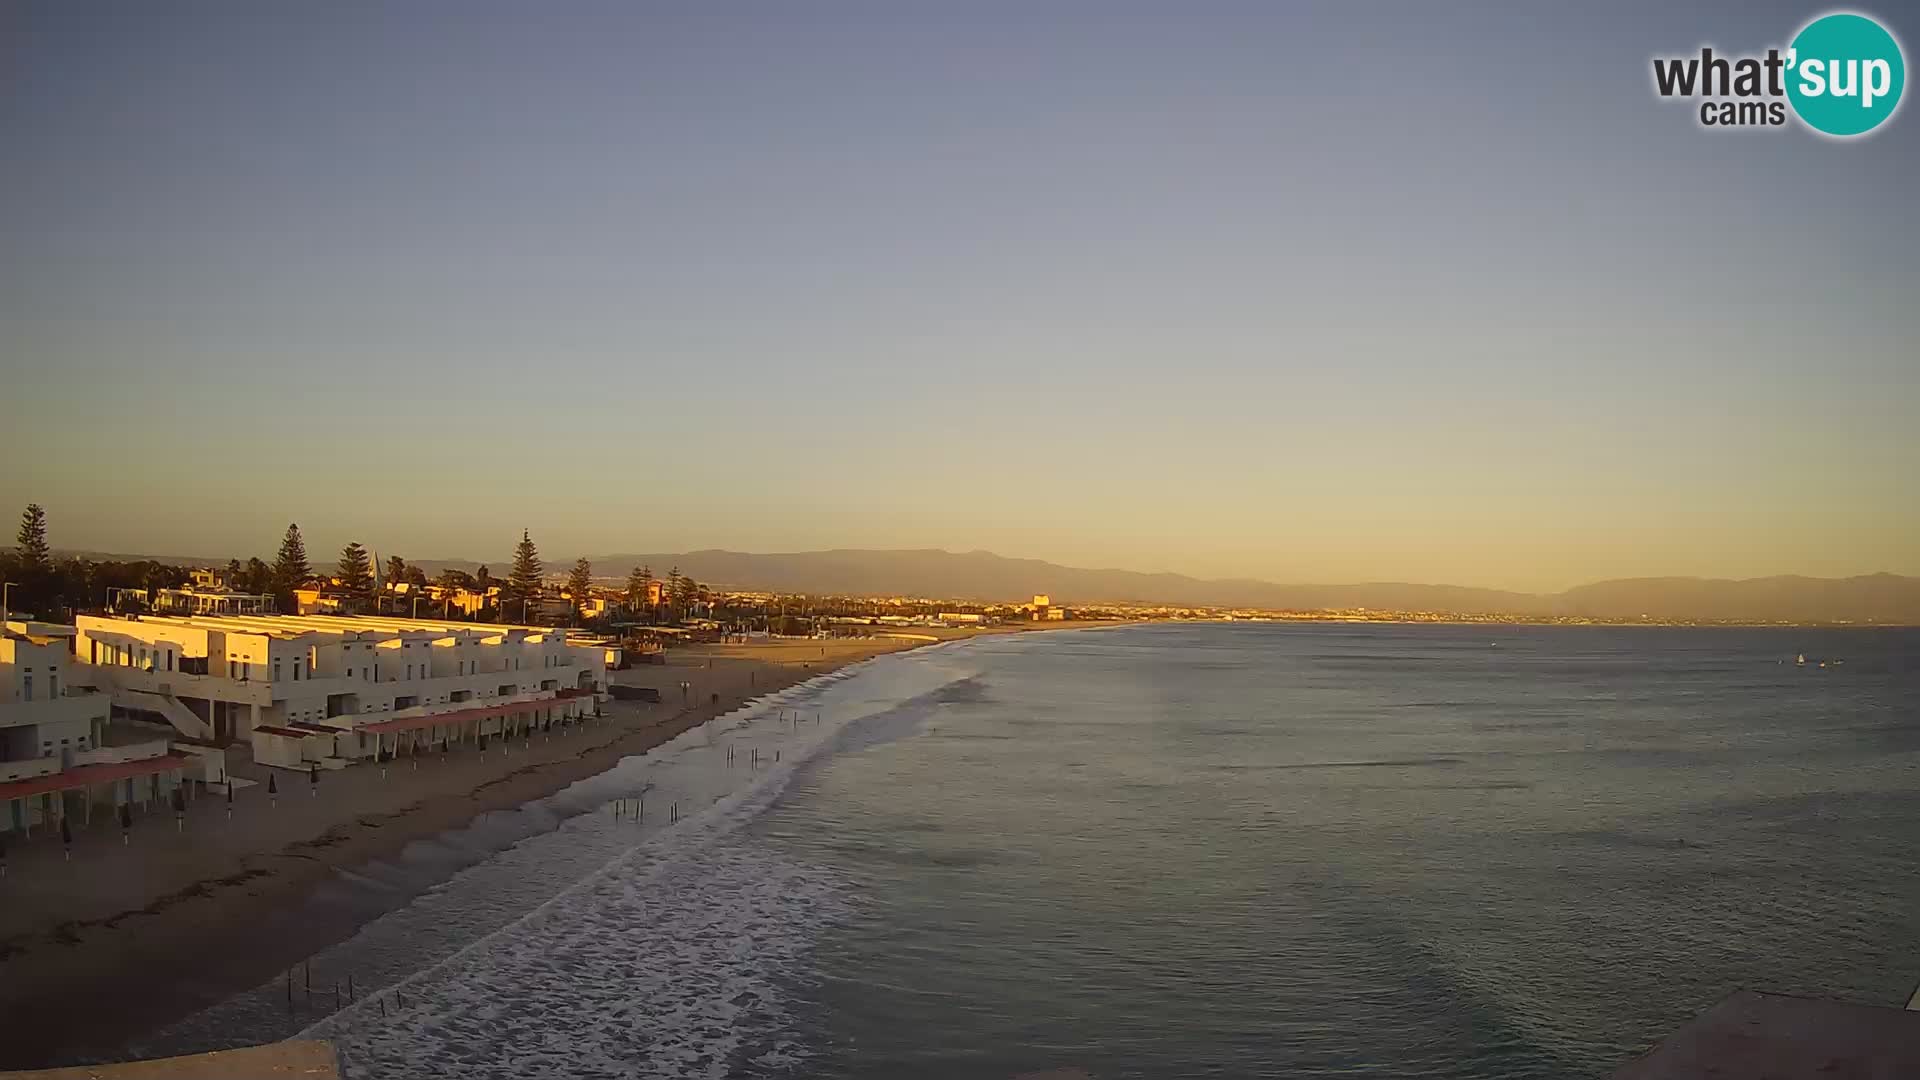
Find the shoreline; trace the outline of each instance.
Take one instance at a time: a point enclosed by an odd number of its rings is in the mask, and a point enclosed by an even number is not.
[[[38,1068],[123,1057],[128,1047],[201,1010],[265,983],[419,895],[416,889],[379,910],[320,912],[305,902],[328,881],[367,863],[394,858],[410,845],[467,825],[489,812],[516,808],[610,769],[625,757],[644,752],[717,715],[835,669],[882,655],[981,636],[1119,625],[1077,621],[886,637],[696,646],[670,651],[666,665],[643,665],[615,674],[615,683],[659,686],[663,704],[613,701],[598,719],[571,735],[483,755],[471,749],[419,763],[396,762],[388,776],[370,762],[325,775],[317,791],[304,782],[284,782],[273,800],[265,794],[266,769],[248,762],[233,774],[262,782],[237,794],[231,819],[221,798],[203,793],[173,829],[163,807],[141,816],[123,842],[116,825],[101,820],[75,833],[71,863],[64,859],[58,837],[40,833],[7,849],[8,876],[0,884],[0,1006],[10,1021],[0,1048],[0,1069]],[[670,697],[682,680],[691,684],[683,706]],[[434,876],[435,884],[461,872],[471,861]]]

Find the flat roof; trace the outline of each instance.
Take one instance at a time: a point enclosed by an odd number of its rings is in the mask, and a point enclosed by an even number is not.
[[[548,706],[555,702],[569,700],[592,694],[590,690],[578,688],[566,688],[555,691],[552,697],[506,703],[411,717],[398,718],[358,725],[353,730],[384,734],[454,724],[507,715]]]
[[[502,637],[514,631],[543,640],[566,633],[566,628],[399,618],[383,616],[222,613],[145,614],[136,620],[107,616],[86,616],[106,623],[121,621],[267,635],[287,640],[309,634],[386,636],[427,635],[480,638]]]
[[[331,729],[325,732],[283,726],[261,725],[250,729],[259,732],[264,732],[278,736],[296,738],[310,738],[323,734],[336,735],[344,732]]]
[[[1616,1072],[1613,1080],[1696,1080],[1705,1076],[1736,1080],[1867,1080],[1920,1075],[1920,1012],[1738,990],[1666,1038],[1650,1052]]]
[[[174,770],[199,761],[198,757],[172,752],[161,756],[127,761],[80,766],[57,773],[0,784],[0,802],[54,792],[72,790],[129,778]]]

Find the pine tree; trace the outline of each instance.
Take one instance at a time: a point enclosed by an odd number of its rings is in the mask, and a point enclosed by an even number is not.
[[[536,547],[527,531],[523,529],[523,537],[517,546],[509,579],[509,590],[516,598],[527,600],[537,596],[541,585],[543,569]]]
[[[588,559],[582,555],[575,563],[568,577],[568,589],[571,600],[577,615],[584,615],[585,606],[590,597],[592,577],[591,565]]]
[[[35,503],[27,506],[22,515],[17,537],[17,542],[22,568],[26,573],[43,575],[49,573],[53,566],[47,537],[46,516],[42,507]]]
[[[636,611],[647,605],[652,577],[649,566],[637,565],[630,572],[626,587],[626,598],[631,609]]]
[[[343,549],[338,562],[338,574],[343,590],[352,595],[363,598],[372,595],[374,580],[373,567],[368,551],[355,541]]]
[[[241,584],[243,571],[242,566],[238,559],[230,559],[225,571],[225,586],[230,589],[238,590]]]
[[[691,611],[698,599],[699,589],[697,581],[690,577],[679,578],[675,586],[675,603],[683,615]]]
[[[304,586],[312,574],[301,533],[297,523],[288,526],[271,572],[271,585],[280,611],[291,614],[296,610],[295,590]]]
[[[487,590],[493,586],[494,582],[487,566],[483,564],[478,566],[474,574],[475,590],[484,596]]]
[[[669,622],[678,622],[680,615],[676,608],[680,593],[680,585],[682,578],[676,566],[670,569],[663,595],[668,611]]]
[[[409,580],[407,571],[408,567],[406,561],[400,556],[391,556],[387,561],[387,568],[386,575],[388,584],[391,585]]]

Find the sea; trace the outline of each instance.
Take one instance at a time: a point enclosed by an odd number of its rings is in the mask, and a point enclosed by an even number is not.
[[[290,973],[159,1034],[140,1050],[165,1053],[298,1035],[332,1040],[348,1077],[991,1078],[1075,1067],[1094,1077],[1603,1077],[1739,987],[1898,1007],[1920,979],[1920,630],[1207,623],[993,636],[879,657],[772,695],[560,792],[342,876],[310,901],[317,913],[376,912],[358,934]]]

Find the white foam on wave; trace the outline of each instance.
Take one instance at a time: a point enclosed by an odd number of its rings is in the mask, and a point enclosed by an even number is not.
[[[835,747],[847,723],[903,702],[955,677],[925,654],[887,667],[894,677],[848,684],[864,665],[829,673],[725,715],[616,770],[646,795],[651,827],[598,868],[528,911],[423,969],[309,1026],[301,1035],[331,1040],[353,1078],[436,1076],[715,1077],[792,1073],[808,1058],[787,1002],[791,987],[807,978],[807,957],[819,933],[851,910],[845,884],[827,872],[778,857],[739,829],[778,800],[803,765]],[[484,865],[458,876],[418,902],[363,929],[362,938],[421,928],[434,908],[486,902]],[[539,872],[539,842],[558,840],[558,832],[503,853],[493,870],[524,861],[518,872]],[[605,844],[617,832],[597,814],[577,824]],[[681,821],[663,825],[672,802],[681,803]]]

